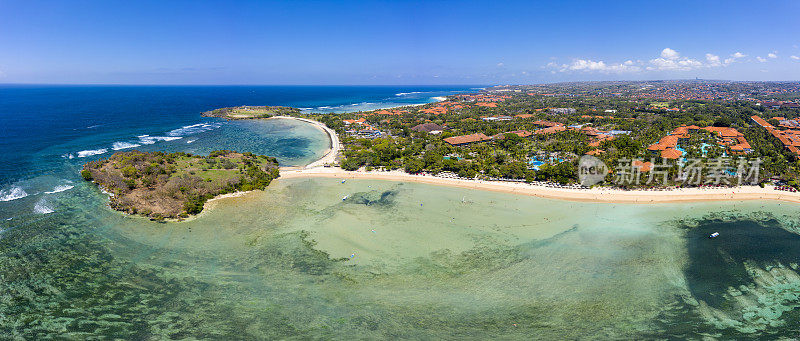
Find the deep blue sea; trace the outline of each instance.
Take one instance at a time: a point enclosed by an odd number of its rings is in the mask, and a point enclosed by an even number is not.
[[[302,108],[305,112],[337,112],[367,110],[436,101],[435,97],[477,90],[475,86],[195,86],[78,86],[0,85],[0,207],[2,213],[4,203],[34,192],[48,191],[47,186],[68,186],[60,183],[32,184],[30,179],[48,175],[64,178],[63,172],[76,172],[79,166],[89,160],[110,155],[117,150],[144,149],[207,152],[214,147],[248,149],[244,141],[235,141],[236,132],[243,136],[255,129],[264,129],[245,123],[232,123],[200,116],[201,112],[221,107],[245,105],[282,105]],[[297,149],[308,148],[308,143],[287,137],[272,129],[275,138],[250,151],[271,154],[287,165],[304,161]],[[212,139],[215,134],[218,139],[227,139],[224,144]]]

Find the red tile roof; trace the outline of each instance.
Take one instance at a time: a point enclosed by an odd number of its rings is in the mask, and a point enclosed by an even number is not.
[[[460,145],[491,140],[491,138],[482,133],[475,133],[477,134],[464,135],[445,138],[444,141],[452,145]]]
[[[519,136],[524,138],[532,135],[532,133],[526,130],[518,130],[516,131],[511,131],[498,134],[497,134],[491,137],[494,139],[503,139],[505,138],[505,134],[515,134]]]
[[[644,162],[640,160],[634,160],[632,163],[633,166],[639,168],[640,173],[641,172],[649,172],[652,168],[652,162]]]
[[[682,154],[682,152],[676,149],[669,148],[661,151],[661,156],[662,158],[671,159],[675,159],[679,158]]]

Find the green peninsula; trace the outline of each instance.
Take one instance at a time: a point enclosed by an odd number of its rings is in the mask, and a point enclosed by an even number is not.
[[[223,150],[219,150],[204,156],[181,153],[148,152],[132,151],[116,153],[108,158],[89,162],[85,164],[81,172],[83,178],[95,183],[110,194],[110,205],[113,209],[128,213],[141,215],[156,220],[185,218],[192,214],[201,212],[206,201],[218,195],[239,191],[263,189],[279,176],[278,161],[273,157]]]
[[[231,120],[265,118],[284,115],[299,114],[300,110],[292,107],[278,106],[239,106],[235,107],[228,107],[216,109],[209,111],[203,112],[201,116],[208,117],[214,117]]]

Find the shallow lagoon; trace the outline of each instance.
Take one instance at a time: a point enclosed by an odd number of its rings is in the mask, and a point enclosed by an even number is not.
[[[384,337],[427,338],[439,337],[570,338],[714,337],[732,338],[795,335],[800,281],[796,269],[794,205],[781,203],[731,202],[645,205],[581,203],[409,183],[326,179],[277,180],[267,191],[214,201],[197,219],[177,224],[160,224],[118,214],[101,207],[92,188],[76,187],[83,195],[75,203],[97,213],[83,217],[93,228],[64,223],[60,228],[37,230],[33,245],[55,248],[11,259],[6,265],[31,276],[14,287],[27,289],[3,297],[27,298],[14,307],[21,315],[6,316],[6,322],[21,323],[19,316],[38,316],[41,330],[63,327],[125,337],[273,338],[278,337]],[[24,271],[22,264],[48,269],[47,273]],[[710,230],[722,235],[713,241],[706,238]],[[25,290],[46,293],[28,297]],[[77,275],[81,281],[63,280]]]

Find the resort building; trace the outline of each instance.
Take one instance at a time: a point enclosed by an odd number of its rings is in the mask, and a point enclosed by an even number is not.
[[[464,135],[445,138],[444,141],[449,144],[455,146],[460,146],[467,145],[473,143],[488,141],[492,140],[492,138],[482,133],[475,133],[477,134]]]
[[[520,137],[525,138],[530,136],[534,134],[526,130],[518,130],[516,131],[511,131],[503,133],[500,133],[492,136],[492,139],[496,140],[500,140],[504,139],[506,134],[515,134]]]
[[[437,124],[428,122],[430,123],[425,123],[417,125],[411,128],[411,130],[433,134],[438,134],[444,131],[446,128],[445,126],[441,126]]]
[[[371,124],[362,118],[355,120],[353,119],[343,120],[343,122],[347,127],[345,133],[351,136],[366,138],[370,139],[379,137],[385,134],[384,133],[370,125]]]
[[[684,146],[689,140],[691,134],[700,130],[704,130],[713,133],[717,138],[717,142],[720,146],[728,148],[732,154],[746,154],[752,152],[752,148],[743,135],[734,128],[724,127],[715,127],[711,126],[702,128],[694,125],[689,126],[683,126],[679,127],[656,143],[648,147],[648,150],[655,154],[659,154],[662,158],[671,159],[675,159],[680,158],[683,154],[679,146]]]
[[[772,135],[776,138],[789,150],[796,155],[800,157],[800,130],[794,130],[790,129],[784,130],[777,130],[774,126],[770,124],[760,117],[755,115],[750,118],[758,124],[764,128]]]
[[[567,128],[563,125],[554,125],[556,126],[552,126],[534,131],[534,134],[538,135],[543,134],[550,134],[567,130]]]
[[[797,119],[789,120],[783,117],[772,117],[779,122],[779,126],[784,128],[791,129],[799,129],[800,127],[800,123]]]
[[[564,125],[561,123],[548,121],[540,120],[536,120],[538,121],[534,121],[533,124],[547,127],[562,126]]]

